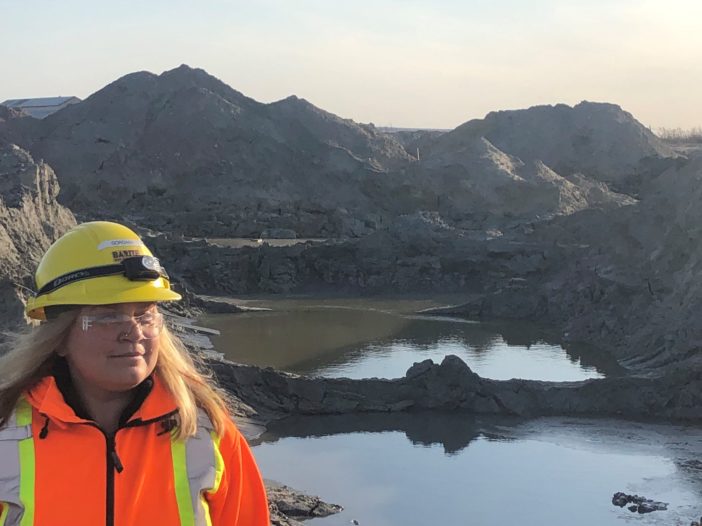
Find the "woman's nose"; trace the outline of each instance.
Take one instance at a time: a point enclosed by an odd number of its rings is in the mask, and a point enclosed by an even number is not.
[[[129,322],[129,329],[125,330],[120,333],[119,338],[121,340],[131,341],[135,342],[140,341],[144,339],[144,337],[141,325],[133,318]]]

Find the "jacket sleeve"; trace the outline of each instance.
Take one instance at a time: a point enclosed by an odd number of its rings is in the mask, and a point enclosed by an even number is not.
[[[231,422],[220,441],[219,449],[224,465],[223,474],[217,491],[207,496],[213,526],[270,526],[270,521],[266,493],[263,481],[251,451],[245,439]]]

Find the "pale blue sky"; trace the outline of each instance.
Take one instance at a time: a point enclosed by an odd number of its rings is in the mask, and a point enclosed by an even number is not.
[[[642,1],[626,0],[538,0],[526,1],[388,0],[341,2],[311,0],[207,1],[165,0],[106,2],[78,0],[0,0],[0,99],[73,94],[83,98],[124,74],[142,69],[158,73],[184,63],[204,69],[256,100],[267,103],[294,94],[334,113],[357,121],[396,126],[449,128],[493,110],[521,108],[537,104],[576,103],[582,100],[616,102],[650,127],[702,127],[702,21],[702,3],[697,0]]]

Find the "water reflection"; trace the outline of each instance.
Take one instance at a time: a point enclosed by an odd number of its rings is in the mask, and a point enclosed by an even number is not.
[[[413,445],[420,446],[441,445],[447,454],[453,454],[465,448],[474,440],[480,437],[490,440],[514,440],[503,430],[517,425],[524,420],[512,417],[491,417],[485,418],[466,413],[430,412],[383,413],[313,416],[297,416],[274,422],[268,426],[268,430],[255,443],[274,442],[283,437],[311,438],[352,433],[402,432]]]
[[[406,325],[410,323],[409,319],[381,311],[338,308],[311,307],[292,310],[247,313],[231,315],[212,315],[205,318],[202,323],[221,331],[221,336],[213,339],[214,347],[231,359],[252,365],[267,366],[285,370],[292,370],[310,360],[321,359],[327,354],[358,347],[368,342],[390,339]]]
[[[345,506],[346,510],[339,516],[315,520],[313,524],[347,524],[354,518],[361,524],[387,525],[466,524],[488,525],[513,522],[518,514],[518,524],[603,526],[633,522],[639,524],[687,524],[702,513],[702,473],[696,460],[702,457],[702,430],[697,427],[670,426],[613,420],[552,418],[529,421],[506,418],[477,418],[464,414],[437,414],[419,413],[296,418],[276,423],[253,450],[266,477],[276,479]],[[640,516],[611,505],[611,496],[618,490],[670,503],[669,511]]]
[[[390,310],[377,309],[372,303],[365,307],[313,303],[299,303],[281,310],[230,315],[216,315],[208,317],[202,322],[221,331],[222,335],[214,340],[215,348],[232,360],[262,366],[269,366],[297,373],[328,376],[375,377],[392,378],[402,376],[412,363],[429,358],[439,363],[446,354],[456,354],[467,362],[478,374],[489,378],[506,379],[514,377],[545,380],[565,381],[620,374],[621,369],[612,357],[585,346],[561,345],[557,334],[532,324],[510,321],[475,322],[453,318],[410,315]]]

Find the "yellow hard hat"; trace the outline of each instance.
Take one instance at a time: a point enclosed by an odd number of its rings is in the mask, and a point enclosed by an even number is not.
[[[36,293],[28,299],[25,311],[30,318],[46,320],[45,307],[79,305],[100,305],[120,303],[173,301],[181,299],[180,295],[170,289],[170,281],[164,269],[136,233],[121,224],[100,221],[83,223],[73,228],[52,244],[41,260],[35,274]]]

